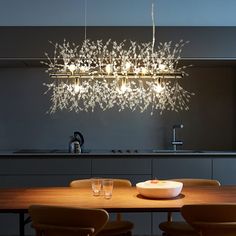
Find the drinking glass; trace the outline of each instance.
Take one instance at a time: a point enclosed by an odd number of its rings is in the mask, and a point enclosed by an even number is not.
[[[94,197],[95,196],[99,196],[101,191],[102,185],[102,180],[98,178],[92,178],[91,181],[91,185]]]
[[[109,179],[103,179],[103,184],[102,182],[103,188],[103,192],[105,200],[106,199],[110,199],[112,197],[113,185],[113,180]]]

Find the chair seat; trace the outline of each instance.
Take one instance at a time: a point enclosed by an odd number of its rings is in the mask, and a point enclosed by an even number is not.
[[[103,227],[102,231],[97,234],[97,236],[115,236],[132,235],[131,230],[132,230],[134,226],[132,222],[128,221],[123,221],[123,220],[121,221],[108,221],[104,228]]]
[[[170,236],[174,235],[179,236],[199,236],[199,234],[188,224],[184,222],[179,221],[175,221],[173,222],[164,222],[160,223],[159,227],[160,227],[161,231],[162,229],[166,234],[166,235]]]

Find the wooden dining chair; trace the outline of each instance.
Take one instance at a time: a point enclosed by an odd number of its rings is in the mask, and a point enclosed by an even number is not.
[[[188,224],[184,221],[173,221],[171,212],[168,212],[167,221],[159,223],[159,228],[163,231],[163,235],[168,236],[198,236],[199,234]],[[220,186],[220,182],[218,180],[206,179],[195,179],[187,178],[184,178],[180,179],[171,179],[174,181],[182,182],[183,184],[183,189],[184,187],[205,186]]]
[[[181,213],[185,220],[202,236],[236,236],[236,204],[198,204],[196,205],[184,205],[181,209]]]
[[[30,215],[32,219],[32,226],[36,232],[36,236],[94,236],[104,227],[107,222],[109,217],[107,211],[100,209],[89,209],[66,207],[59,206],[37,205],[31,205],[28,210]]]
[[[112,220],[108,221],[104,228],[98,233],[98,236],[132,236],[132,230],[134,226],[133,222],[122,220],[122,218],[121,213],[116,213],[116,220]],[[70,186],[76,188],[91,188],[91,179],[77,179],[79,180],[75,180],[70,183]],[[125,179],[112,179],[113,181],[113,188],[129,187],[133,186],[129,180]]]

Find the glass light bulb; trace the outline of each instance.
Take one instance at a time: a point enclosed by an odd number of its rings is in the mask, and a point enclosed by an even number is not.
[[[126,81],[122,81],[122,82],[121,86],[117,88],[117,91],[121,94],[123,94],[130,91],[131,89],[130,90],[129,83],[128,85]]]
[[[125,65],[126,72],[127,71],[129,71],[131,67],[131,63],[130,62],[126,62]]]
[[[153,85],[153,89],[156,93],[160,93],[164,90],[164,86],[163,86],[159,83],[155,85]]]
[[[78,84],[75,84],[74,87],[74,92],[76,93],[80,93],[78,92],[83,93],[84,91],[84,87]]]
[[[80,86],[78,85],[74,85],[74,90],[77,94],[80,90]]]
[[[80,69],[81,72],[85,72],[86,71],[86,67],[85,66],[81,66]]]
[[[165,64],[161,64],[160,62],[159,66],[159,70],[162,71],[166,69],[166,65]]]
[[[139,74],[141,69],[137,67],[137,68],[134,69],[134,72],[137,76]]]
[[[141,72],[143,75],[147,74],[148,72],[148,70],[144,67],[142,67]]]
[[[107,64],[105,68],[105,69],[107,73],[107,74],[111,74],[113,71],[113,65],[111,64]]]
[[[127,87],[126,84],[122,84],[120,88],[120,90],[123,94],[124,93],[127,91]]]
[[[74,64],[70,64],[68,67],[69,71],[73,74],[76,69],[76,65]]]

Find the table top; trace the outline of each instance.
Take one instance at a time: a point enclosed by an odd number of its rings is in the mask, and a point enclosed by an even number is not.
[[[27,212],[28,207],[33,204],[57,205],[78,207],[85,208],[103,208],[110,212],[143,212],[179,211],[182,206],[186,204],[229,203],[236,203],[236,186],[222,186],[220,187],[189,187],[184,188],[180,195],[175,198],[169,199],[149,199],[140,195],[135,187],[114,189],[112,198],[108,200],[101,196],[96,197],[92,195],[91,189],[80,189],[68,187],[30,188],[12,188],[0,189],[0,212]]]

